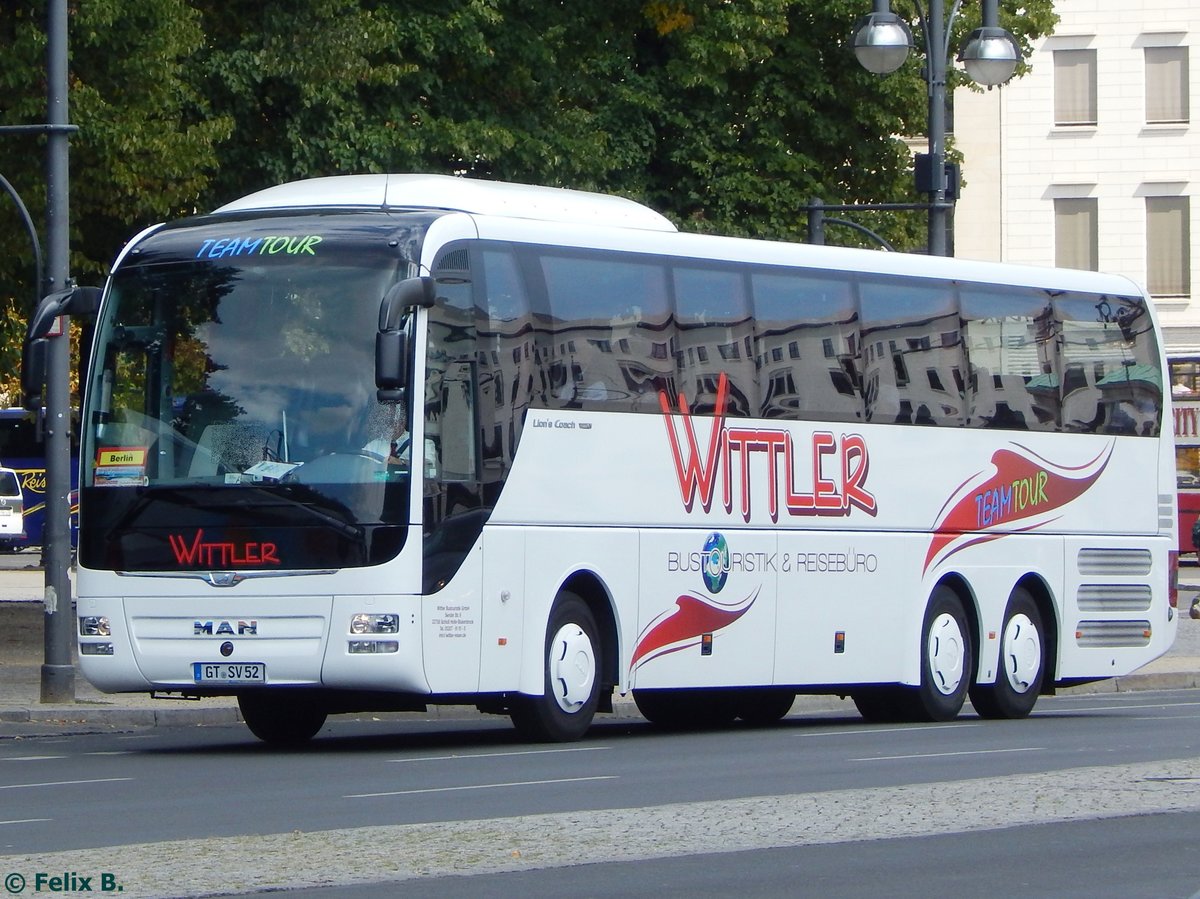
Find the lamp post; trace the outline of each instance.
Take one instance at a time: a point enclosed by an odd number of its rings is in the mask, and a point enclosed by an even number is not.
[[[931,255],[947,255],[947,215],[954,202],[948,201],[945,159],[946,114],[946,81],[949,64],[949,35],[960,11],[962,0],[954,0],[947,18],[944,0],[915,0],[924,43],[925,61],[923,72],[928,94],[928,160],[929,164],[928,251]],[[1002,84],[1011,77],[1020,59],[1020,51],[1015,39],[1008,31],[998,26],[998,0],[983,0],[982,26],[969,34],[958,56],[972,80],[989,87]],[[861,65],[873,74],[886,75],[895,71],[903,64],[914,45],[909,25],[890,10],[889,0],[874,0],[874,12],[858,20],[853,39],[854,52]]]
[[[71,489],[69,367],[69,322],[63,316],[60,336],[49,341],[45,395],[46,470],[47,474],[45,520],[43,532],[44,592],[44,663],[41,668],[41,701],[45,703],[72,702],[75,698],[75,672],[72,656],[74,638],[70,567],[70,493]],[[47,122],[39,125],[0,125],[0,134],[44,134],[47,139],[46,165],[47,213],[46,219],[47,251],[44,266],[35,228],[18,194],[2,176],[3,187],[17,205],[33,241],[38,296],[66,288],[69,282],[68,139],[77,128],[67,122],[68,78],[68,0],[48,0],[47,6]]]

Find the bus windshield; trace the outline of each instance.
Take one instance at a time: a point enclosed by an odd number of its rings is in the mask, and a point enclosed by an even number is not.
[[[95,347],[82,478],[85,491],[107,491],[89,514],[106,519],[90,533],[113,531],[110,539],[80,547],[84,563],[123,568],[329,567],[363,563],[398,550],[407,518],[409,473],[406,405],[378,402],[373,379],[374,342],[380,301],[389,286],[406,272],[404,228],[367,241],[356,235],[353,215],[261,219],[172,230],[149,239],[137,258],[115,273]],[[235,520],[240,536],[218,535]]]

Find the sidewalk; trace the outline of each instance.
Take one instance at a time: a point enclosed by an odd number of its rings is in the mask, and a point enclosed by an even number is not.
[[[199,700],[153,699],[147,694],[103,694],[91,686],[77,670],[75,680],[75,702],[50,704],[40,702],[41,666],[44,659],[43,626],[44,575],[41,570],[32,567],[18,570],[0,570],[0,737],[24,735],[75,728],[90,730],[165,725],[214,725],[235,723],[241,720],[234,698],[218,698]],[[1188,612],[1193,596],[1200,592],[1200,567],[1181,570],[1179,621],[1176,640],[1170,651],[1133,674],[1059,691],[1060,695],[1200,687],[1200,620],[1190,619]],[[793,713],[845,710],[846,715],[857,714],[852,701],[828,696],[799,696]],[[476,714],[472,708],[459,706],[429,707],[426,718],[459,718]],[[615,713],[600,718],[639,716],[630,698],[614,697]],[[37,556],[30,555],[30,562],[36,564]]]

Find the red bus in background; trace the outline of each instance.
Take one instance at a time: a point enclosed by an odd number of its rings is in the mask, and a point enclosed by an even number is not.
[[[1200,514],[1200,357],[1168,359],[1174,411],[1174,428],[1177,476],[1178,499],[1179,553],[1195,553],[1197,549],[1193,542],[1193,529]]]
[[[1179,533],[1179,552],[1184,553],[1196,553],[1192,537],[1193,529],[1200,514],[1200,400],[1176,399],[1174,405],[1174,429],[1176,444]]]

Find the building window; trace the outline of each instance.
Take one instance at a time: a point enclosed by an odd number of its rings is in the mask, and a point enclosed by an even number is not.
[[[1190,203],[1188,197],[1146,197],[1147,271],[1147,282],[1150,294],[1156,297],[1190,297]]]
[[[1093,126],[1097,124],[1097,75],[1095,50],[1054,50],[1054,82],[1055,124],[1062,126]]]
[[[1189,90],[1188,47],[1149,47],[1145,49],[1145,84],[1146,120],[1148,124],[1176,124],[1189,122]]]
[[[1098,204],[1095,198],[1063,198],[1054,200],[1055,238],[1055,264],[1060,267],[1097,271],[1099,267],[1098,250]]]

